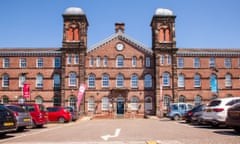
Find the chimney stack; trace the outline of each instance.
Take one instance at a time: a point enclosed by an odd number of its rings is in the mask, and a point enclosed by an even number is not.
[[[116,33],[120,32],[124,33],[124,28],[125,24],[123,23],[115,23],[115,31]]]

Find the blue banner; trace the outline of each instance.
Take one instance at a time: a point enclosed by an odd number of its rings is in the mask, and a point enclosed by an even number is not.
[[[218,92],[218,88],[217,81],[216,77],[210,77],[211,93],[212,92]]]

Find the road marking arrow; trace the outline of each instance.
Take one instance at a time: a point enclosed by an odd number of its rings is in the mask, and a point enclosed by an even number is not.
[[[110,134],[102,136],[101,137],[102,139],[106,141],[110,138],[118,137],[120,133],[121,130],[122,129],[118,128],[115,130],[115,134],[113,135],[108,135]]]

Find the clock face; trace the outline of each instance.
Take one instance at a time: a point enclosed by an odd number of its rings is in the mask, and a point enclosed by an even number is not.
[[[123,50],[124,46],[122,43],[118,43],[116,46],[116,49],[120,51]]]

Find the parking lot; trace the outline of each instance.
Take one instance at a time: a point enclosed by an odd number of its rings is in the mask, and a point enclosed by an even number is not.
[[[233,130],[229,128],[222,127],[218,128],[212,128],[211,126],[203,125],[194,125],[188,124],[183,121],[173,121],[165,118],[163,119],[117,119],[95,120],[79,120],[76,122],[61,124],[54,123],[48,124],[43,128],[33,129],[28,129],[21,133],[17,132],[10,133],[5,136],[0,138],[0,143],[11,144],[15,144],[26,143],[24,144],[41,143],[47,144],[50,143],[63,143],[65,144],[69,143],[73,144],[78,143],[83,144],[101,144],[105,143],[118,144],[145,144],[149,143],[156,144],[198,144],[202,143],[207,144],[211,143],[218,144],[238,144],[240,139],[240,135]]]

